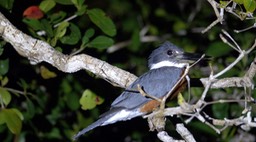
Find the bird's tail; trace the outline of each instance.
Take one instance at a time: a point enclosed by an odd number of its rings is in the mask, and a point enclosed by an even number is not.
[[[77,134],[73,136],[73,140],[76,140],[77,139],[82,135],[95,128],[101,126],[104,122],[105,121],[104,118],[100,118],[100,119],[90,125],[77,133]]]
[[[99,119],[95,122],[90,125],[77,133],[77,134],[73,136],[73,140],[76,140],[77,139],[82,135],[95,128],[100,126],[107,125],[106,122],[104,125],[104,121],[105,122],[108,120],[118,112],[121,108],[116,108],[112,109],[109,111],[105,113],[100,116],[100,119]]]

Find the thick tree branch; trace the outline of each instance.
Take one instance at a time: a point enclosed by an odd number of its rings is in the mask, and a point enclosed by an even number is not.
[[[137,77],[130,73],[111,65],[106,62],[90,56],[85,54],[83,54],[72,56],[65,55],[60,52],[56,50],[52,47],[46,42],[32,38],[32,37],[25,34],[16,28],[0,13],[0,33],[3,39],[11,44],[19,54],[29,59],[31,64],[36,64],[44,61],[64,72],[71,73],[83,69],[87,70],[102,78],[107,80],[114,84],[115,84],[124,88],[128,85],[132,83]]]

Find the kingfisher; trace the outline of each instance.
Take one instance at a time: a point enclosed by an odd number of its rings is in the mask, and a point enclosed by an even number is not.
[[[73,138],[74,140],[78,138],[82,135],[95,128],[101,126],[103,126],[115,123],[119,121],[124,121],[129,120],[136,117],[143,116],[150,113],[159,108],[161,102],[151,97],[143,96],[138,90],[138,84],[144,92],[161,100],[170,90],[174,90],[170,96],[170,98],[174,98],[186,84],[186,79],[183,79],[183,81],[179,81],[184,74],[186,67],[192,62],[194,62],[202,57],[202,56],[198,54],[186,53],[180,48],[170,42],[166,41],[151,53],[148,59],[148,63],[149,71],[145,73],[139,77],[121,93],[121,95],[116,98],[111,105],[110,110],[102,114],[97,121],[93,123],[76,134]],[[180,83],[177,85],[178,81]]]

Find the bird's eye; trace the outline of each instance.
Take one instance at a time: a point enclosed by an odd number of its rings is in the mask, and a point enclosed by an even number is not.
[[[173,53],[173,51],[172,50],[168,50],[167,53],[170,57]]]

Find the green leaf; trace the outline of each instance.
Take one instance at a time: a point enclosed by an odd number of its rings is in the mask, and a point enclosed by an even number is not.
[[[94,35],[95,31],[93,28],[89,28],[88,31],[87,29],[83,37],[82,38],[82,42],[81,47],[85,47],[85,46],[89,41],[90,38]]]
[[[244,2],[243,3],[245,8],[247,12],[249,12],[253,13],[256,7],[256,1],[254,0],[244,0]]]
[[[75,13],[80,16],[81,15],[82,15],[86,12],[87,8],[86,4],[85,6],[84,3],[85,0],[71,0],[74,4],[76,7],[78,11]]]
[[[89,38],[88,37],[84,35],[82,38],[82,42],[81,47],[84,48],[89,41]]]
[[[102,104],[105,101],[100,97],[95,94],[95,93],[88,89],[84,91],[82,96],[79,101],[82,106],[81,108],[84,110],[92,109],[96,107],[96,105]]]
[[[4,124],[6,122],[5,119],[5,115],[2,110],[1,112],[0,110],[0,125]]]
[[[10,110],[14,111],[19,118],[20,120],[24,120],[23,114],[22,114],[18,109],[14,108]]]
[[[168,15],[168,14],[165,9],[161,8],[157,8],[155,11],[155,15],[158,17],[167,17]]]
[[[60,108],[61,110],[60,106],[60,104],[58,107],[54,107],[51,112],[50,114],[46,115],[46,117],[51,124],[54,125],[58,122],[59,118],[62,116],[61,112]]]
[[[54,33],[53,32],[52,26],[51,26],[49,21],[45,19],[44,19],[41,21],[42,29],[43,30],[46,32],[47,36],[52,37],[53,37]]]
[[[85,35],[86,37],[90,38],[95,34],[95,30],[92,28],[88,28],[90,29],[86,30]]]
[[[41,66],[40,68],[40,72],[43,79],[48,79],[56,77],[58,75],[56,73],[51,71],[44,66]]]
[[[79,102],[79,98],[78,95],[77,95],[73,93],[68,93],[70,94],[66,94],[66,103],[69,108],[74,111],[78,109],[80,105],[76,102]]]
[[[67,22],[61,22],[60,24],[55,31],[55,35],[53,39],[51,41],[51,45],[54,46],[56,45],[58,39],[64,36],[66,32],[67,28],[69,25],[69,23]]]
[[[6,106],[10,103],[11,99],[11,94],[8,92],[10,91],[8,91],[4,88],[0,87],[0,94],[1,98],[0,99],[3,99],[1,100],[0,101],[4,101],[3,102]]]
[[[27,90],[29,87],[30,86],[24,79],[20,78],[20,82],[19,80],[18,85],[24,89],[25,90]]]
[[[187,29],[187,23],[184,22],[179,20],[180,21],[175,22],[173,25],[173,30],[177,33],[179,33]]]
[[[63,5],[73,5],[72,1],[70,0],[54,0],[55,2]]]
[[[26,111],[27,109],[26,114],[27,117],[26,118],[30,119],[34,117],[32,116],[34,116],[36,111],[35,110],[36,107],[35,106],[32,101],[28,98],[27,97],[26,106]]]
[[[19,134],[21,130],[22,124],[21,118],[20,115],[22,116],[22,114],[16,109],[3,109],[2,108],[1,113],[4,113],[0,115],[3,116],[6,124],[7,124],[7,126],[11,132],[15,134]]]
[[[4,50],[4,46],[6,45],[6,41],[0,41],[0,57],[2,55]]]
[[[86,11],[87,10],[87,6],[86,5],[82,5],[78,10],[78,11],[75,13],[79,16],[83,15]]]
[[[229,51],[232,51],[232,48],[231,48],[226,44],[222,42],[215,42],[213,43],[208,47],[206,51],[206,55],[208,55],[214,57],[220,57],[226,55],[227,55],[231,52]]]
[[[64,79],[61,84],[61,90],[62,90],[64,94],[68,94],[71,93],[72,89],[72,87],[70,83],[69,83],[67,79]]]
[[[210,135],[218,137],[219,135],[212,129],[207,125],[202,123],[203,122],[195,121],[195,122],[193,121],[187,125],[189,125],[189,126],[195,129],[196,129],[196,131],[197,133]]]
[[[239,4],[243,4],[243,1],[245,0],[232,0],[236,3]]]
[[[47,138],[52,139],[61,139],[63,137],[61,133],[60,132],[61,129],[54,127],[56,128],[52,128],[51,131],[45,134],[47,137]]]
[[[59,12],[51,14],[49,17],[50,19],[50,23],[56,24],[61,22],[62,21],[63,21],[67,14],[65,13],[67,12],[60,11]]]
[[[243,107],[239,106],[241,105],[234,104],[230,104],[230,113],[231,117],[239,117],[240,116],[242,111],[243,111]]]
[[[36,31],[44,29],[43,28],[43,27],[40,21],[36,19],[33,19],[23,18],[23,20],[21,20],[34,30]]]
[[[81,33],[79,29],[76,25],[71,23],[69,27],[70,31],[70,35],[65,36],[61,38],[60,37],[60,41],[64,44],[73,45],[77,44],[81,37]]]
[[[7,78],[6,76],[2,78],[1,81],[1,86],[5,86],[9,81],[8,76]]]
[[[8,10],[11,10],[13,7],[14,0],[3,0],[0,2],[0,6]]]
[[[0,75],[4,75],[8,72],[9,68],[9,59],[4,59],[6,60],[0,60]]]
[[[60,38],[64,36],[66,32],[67,28],[69,25],[69,23],[67,22],[61,22],[59,26],[58,26],[56,31],[55,36],[56,37]]]
[[[46,13],[52,9],[56,4],[57,3],[53,0],[44,0],[40,3],[39,8],[45,13]]]
[[[84,0],[71,0],[72,2],[72,4],[73,2],[75,6],[78,7],[82,6],[84,4]]]
[[[98,9],[94,8],[96,9],[91,9],[87,11],[87,13],[89,16],[89,17],[93,23],[97,26],[106,34],[110,36],[115,36],[116,34],[116,28],[113,22],[110,18],[105,15],[104,11],[100,10],[102,9]]]
[[[220,8],[224,8],[228,5],[228,1],[225,1],[221,0],[220,3]]]
[[[61,47],[57,46],[56,48],[55,46],[55,50],[61,52],[63,52],[63,49]]]
[[[135,52],[139,50],[140,44],[141,43],[140,40],[139,30],[137,29],[135,30],[134,30],[132,35],[130,49]]]
[[[110,38],[106,36],[98,36],[90,42],[88,46],[91,47],[100,48],[103,49],[101,48],[106,48],[112,45],[113,45],[114,42],[113,39]]]
[[[217,103],[219,104],[214,104],[212,105],[212,109],[214,117],[218,119],[222,119],[228,117],[229,104],[223,104],[225,103],[221,104],[223,103]]]

